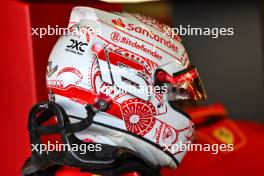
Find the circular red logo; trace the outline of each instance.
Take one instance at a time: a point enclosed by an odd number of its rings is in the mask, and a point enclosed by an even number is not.
[[[115,42],[116,42],[120,41],[121,37],[119,33],[117,32],[113,32],[111,35],[111,39]]]

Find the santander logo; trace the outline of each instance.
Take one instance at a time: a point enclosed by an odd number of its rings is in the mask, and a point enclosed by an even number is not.
[[[145,36],[159,43],[175,52],[178,52],[179,48],[174,44],[174,42],[163,37],[163,35],[159,35],[152,31],[148,30],[148,29],[137,26],[134,24],[130,23],[129,25],[128,23],[127,29],[133,31],[137,33]]]
[[[165,38],[164,35],[159,35],[155,34],[155,32],[148,30],[150,29],[143,28],[132,23],[130,23],[126,25],[124,23],[121,19],[122,18],[118,18],[116,19],[112,19],[112,23],[118,28],[120,28],[124,29],[126,27],[127,30],[136,32],[137,33],[141,35],[143,35],[157,42],[170,49],[174,52],[179,52],[179,48],[172,41]]]
[[[144,28],[142,28],[139,26],[134,25],[136,24],[130,23],[126,25],[125,25],[121,19],[122,18],[119,18],[111,20],[114,25],[119,28],[125,28],[125,26],[127,30],[136,32],[137,33],[145,36],[151,39],[156,41],[175,52],[179,52],[178,51],[179,48],[174,44],[175,43],[170,41],[172,40],[168,40],[161,35],[158,35],[154,33],[154,32]]]
[[[117,18],[119,19],[113,19],[112,22],[117,26],[124,28],[125,26],[125,25],[121,19],[122,18]]]

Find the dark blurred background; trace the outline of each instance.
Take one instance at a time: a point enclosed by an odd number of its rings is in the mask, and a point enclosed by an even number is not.
[[[183,43],[186,48],[192,63],[197,66],[208,94],[208,100],[206,104],[217,102],[223,103],[230,113],[230,116],[234,119],[246,119],[264,122],[264,74],[263,45],[263,2],[259,1],[208,1],[199,0],[195,1],[159,1],[154,3],[126,4],[123,10],[133,13],[140,13],[157,18],[166,22],[175,27],[191,25],[191,27],[211,28],[218,27],[234,28],[234,36],[219,36],[216,40],[208,36],[182,36]]]

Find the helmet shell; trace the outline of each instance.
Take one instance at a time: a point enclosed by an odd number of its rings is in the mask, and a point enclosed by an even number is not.
[[[85,106],[88,104],[93,104],[98,96],[102,94],[110,96],[113,101],[111,106],[106,112],[97,112],[94,118],[94,122],[131,134],[135,135],[162,149],[166,146],[180,143],[187,143],[190,139],[193,129],[191,121],[185,115],[171,107],[165,95],[158,93],[145,93],[144,90],[149,91],[155,84],[155,74],[157,70],[162,69],[171,75],[188,67],[189,63],[188,56],[183,46],[179,37],[171,34],[171,28],[151,18],[136,14],[120,13],[111,13],[87,7],[75,7],[72,11],[69,24],[70,32],[66,35],[60,37],[50,54],[46,77],[50,100],[54,101],[63,107],[68,115],[73,118],[70,120],[85,118],[86,114]],[[169,151],[173,155],[165,157],[166,162],[156,158],[156,164],[174,167],[177,165],[169,158],[172,156],[179,161],[181,161],[186,151]],[[117,145],[124,145],[145,155],[139,148],[133,147],[125,142],[115,141]],[[143,93],[133,93],[133,90],[139,90],[140,85]],[[129,81],[124,81],[123,78]]]

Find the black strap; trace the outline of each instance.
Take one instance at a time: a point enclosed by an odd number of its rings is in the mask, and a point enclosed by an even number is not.
[[[104,144],[101,144],[103,151],[87,153],[87,155],[82,155],[81,153],[75,152],[76,153],[66,151],[54,152],[48,157],[40,154],[36,151],[32,151],[32,155],[31,159],[27,161],[23,168],[22,175],[39,176],[54,176],[45,174],[53,173],[48,168],[58,165],[64,165],[81,168],[86,168],[84,170],[95,172],[97,171],[101,173],[108,173],[111,175],[120,175],[120,174],[134,171],[138,172],[143,176],[158,176],[159,171],[157,169],[153,169],[153,166],[149,163],[139,159],[139,158],[135,152],[126,148]],[[40,140],[40,136],[44,134],[52,134],[61,133],[62,143],[71,145],[72,143],[76,144],[80,143],[80,145],[84,142],[75,137],[74,132],[80,131],[90,126],[93,120],[93,117],[97,111],[95,111],[91,105],[86,105],[87,117],[79,122],[74,124],[70,124],[69,119],[65,111],[60,106],[53,102],[43,102],[35,105],[31,110],[29,116],[29,126],[31,144],[41,144]],[[49,126],[40,126],[54,116],[57,116],[57,125]],[[98,110],[104,110],[108,107],[103,103],[99,106]]]
[[[58,125],[42,126],[41,125],[50,119],[54,114],[52,111],[46,110],[45,110],[38,116],[37,121],[38,126],[36,132],[38,135],[51,134],[57,134],[61,132],[63,130],[65,130],[66,133],[73,133],[81,131],[87,128],[91,125],[93,120],[93,115],[94,117],[95,113],[92,107],[87,105],[85,108],[86,108],[87,112],[87,117],[76,123],[72,124],[65,124],[65,125],[62,130]]]

